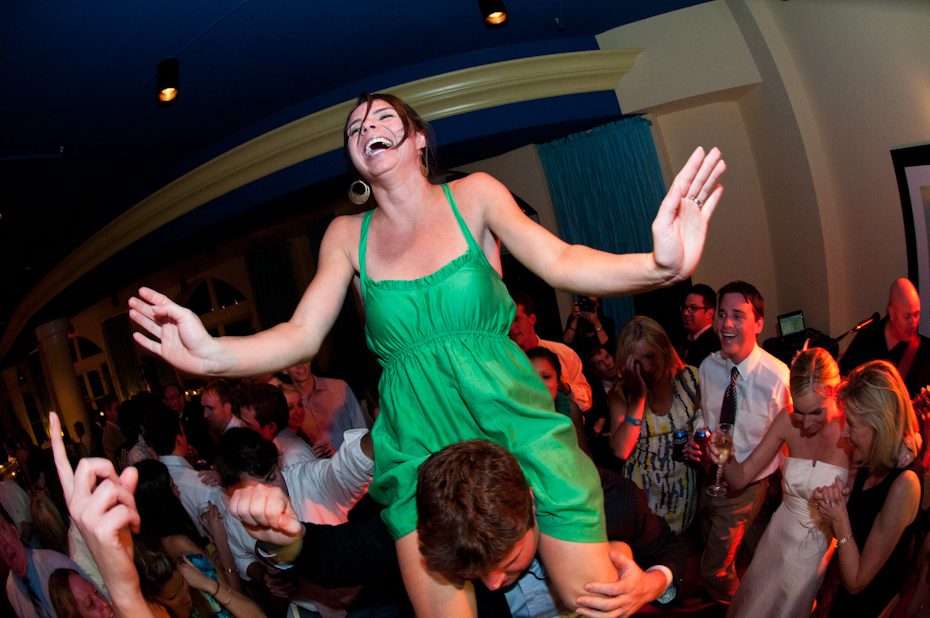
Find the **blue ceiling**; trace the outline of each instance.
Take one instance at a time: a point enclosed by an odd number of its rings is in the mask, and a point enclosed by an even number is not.
[[[3,263],[0,304],[0,330],[23,295],[69,253],[116,216],[178,176],[234,146],[292,120],[356,96],[362,90],[375,91],[439,73],[520,57],[597,48],[594,35],[614,27],[698,3],[702,0],[506,0],[510,19],[502,28],[488,29],[482,25],[476,0],[409,0],[405,2],[288,0],[71,0],[3,0],[0,6],[0,256]],[[545,141],[615,118],[620,113],[614,93],[595,93],[506,106],[436,122],[442,163],[453,165],[493,155],[525,144]],[[283,171],[203,207],[143,242],[165,251],[275,198],[339,178],[346,169],[340,153],[332,153]],[[180,60],[180,95],[175,105],[161,108],[155,102],[155,78],[158,61],[171,56]],[[79,309],[82,301],[110,294],[106,270],[62,297],[50,313]],[[127,274],[127,259],[122,259],[112,282]]]

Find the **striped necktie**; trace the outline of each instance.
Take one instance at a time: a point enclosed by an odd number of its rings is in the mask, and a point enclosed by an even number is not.
[[[731,379],[725,391],[721,407],[720,419],[720,423],[734,424],[737,410],[737,392],[736,390],[737,380],[740,374],[736,366],[731,369]]]

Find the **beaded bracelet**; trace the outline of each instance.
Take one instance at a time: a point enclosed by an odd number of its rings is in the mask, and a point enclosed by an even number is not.
[[[842,546],[852,539],[853,539],[853,535],[850,531],[850,533],[844,536],[837,540],[837,545],[836,543],[837,550]]]

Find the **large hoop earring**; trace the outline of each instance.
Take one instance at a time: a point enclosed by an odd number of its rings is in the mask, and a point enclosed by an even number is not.
[[[362,180],[358,179],[351,183],[348,192],[348,197],[351,202],[357,205],[365,204],[369,199],[371,192],[370,186]]]

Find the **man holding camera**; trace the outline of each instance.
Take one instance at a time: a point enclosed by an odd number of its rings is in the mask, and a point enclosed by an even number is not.
[[[568,319],[563,336],[563,341],[583,357],[588,350],[597,346],[603,347],[611,353],[615,352],[614,331],[614,323],[612,319],[601,314],[600,298],[593,296],[579,296],[573,304],[572,314]]]

